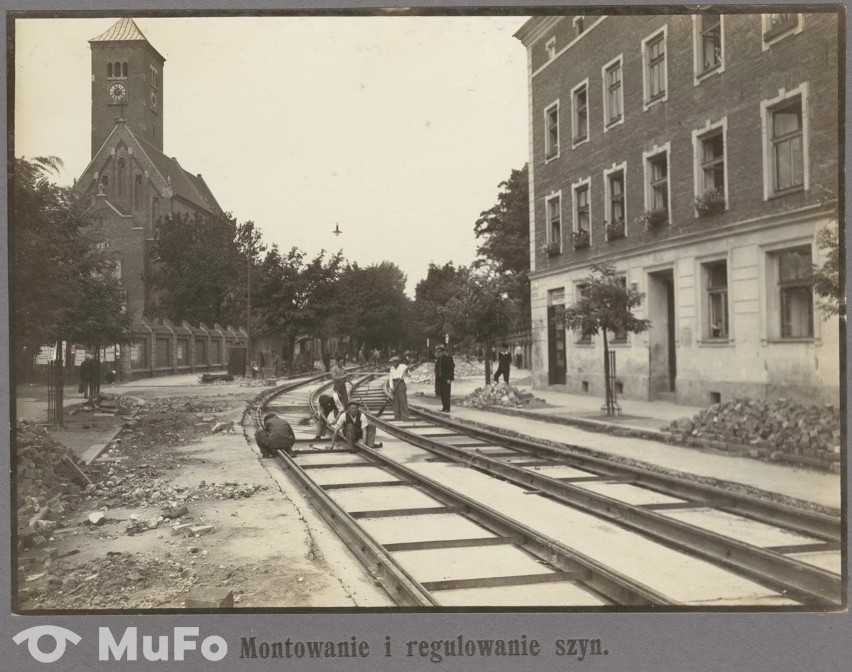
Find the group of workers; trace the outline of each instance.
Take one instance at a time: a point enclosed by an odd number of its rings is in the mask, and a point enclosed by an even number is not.
[[[315,441],[330,433],[332,450],[339,435],[343,436],[350,450],[354,450],[358,441],[363,441],[368,447],[379,448],[383,445],[375,442],[376,428],[361,410],[359,401],[349,398],[348,373],[345,368],[345,360],[341,355],[331,368],[332,388],[331,394],[320,395],[318,402],[319,409],[314,418],[316,432]],[[262,419],[261,427],[254,435],[263,457],[274,457],[279,449],[291,454],[296,439],[291,426],[286,421],[269,412]],[[409,415],[405,377],[410,373],[411,359],[408,353],[404,353],[402,358],[395,355],[390,358],[390,368],[387,381],[390,390],[393,413],[396,420],[409,420]],[[435,393],[442,403],[442,412],[450,412],[451,383],[454,379],[455,360],[446,351],[444,346],[439,344],[435,350]]]

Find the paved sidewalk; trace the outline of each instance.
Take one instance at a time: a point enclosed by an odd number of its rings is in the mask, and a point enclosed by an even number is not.
[[[773,463],[704,449],[667,444],[663,440],[665,435],[660,429],[676,419],[693,416],[703,409],[660,401],[649,402],[622,399],[623,415],[608,419],[600,414],[601,399],[590,395],[581,395],[546,389],[532,389],[518,376],[521,389],[529,389],[535,396],[548,402],[552,407],[514,411],[492,411],[460,406],[457,402],[485,383],[480,379],[462,379],[454,382],[451,417],[505,429],[535,438],[570,444],[586,449],[647,463],[669,470],[688,473],[715,480],[741,484],[753,488],[836,509],[841,508],[841,480],[839,475],[800,467],[784,463]],[[440,404],[429,384],[415,384],[409,387],[410,404],[440,410]]]

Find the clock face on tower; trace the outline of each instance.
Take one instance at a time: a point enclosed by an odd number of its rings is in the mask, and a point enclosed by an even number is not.
[[[122,83],[116,82],[109,85],[108,92],[110,103],[120,103],[125,101],[126,95],[126,86]]]

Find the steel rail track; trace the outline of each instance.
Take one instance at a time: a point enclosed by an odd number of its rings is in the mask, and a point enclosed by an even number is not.
[[[437,426],[452,430],[453,437],[466,436],[491,446],[501,446],[532,459],[518,463],[479,453],[471,443],[466,448],[448,444],[447,437],[424,436],[412,431],[416,426],[405,427],[372,415],[375,424],[386,432],[452,461],[461,462],[491,475],[511,482],[662,541],[677,549],[719,564],[808,605],[829,609],[837,608],[843,601],[844,588],[840,576],[815,566],[787,557],[783,553],[839,549],[840,524],[828,516],[806,512],[695,483],[590,456],[573,454],[566,450],[456,423],[424,409],[412,408],[413,412]],[[803,532],[816,538],[818,543],[773,548],[762,548],[664,515],[660,509],[707,507],[748,517],[796,532]],[[653,508],[631,504],[572,484],[569,480],[602,481],[612,483],[629,483],[682,499],[682,503],[657,505]],[[545,465],[566,465],[591,472],[589,477],[563,480],[539,474],[532,469]],[[379,401],[374,391],[372,398],[365,398],[367,407]]]
[[[603,603],[641,606],[674,604],[671,599],[630,578],[471,499],[386,458],[362,443],[357,443],[359,463],[322,463],[322,456],[353,454],[348,450],[298,450],[294,456],[279,452],[278,461],[288,471],[321,515],[353,551],[398,606],[439,606],[441,600],[434,594],[440,591],[571,582],[580,586]],[[535,572],[527,574],[503,574],[484,578],[420,581],[394,558],[399,552],[435,549],[467,549],[502,545],[536,560]],[[416,519],[417,515],[433,515],[437,513],[458,516],[473,522],[482,533],[474,536],[389,543],[380,543],[358,521],[392,517]],[[360,511],[347,511],[328,491],[390,486],[412,487],[435,501],[435,507]],[[321,485],[310,475],[320,470],[325,473],[341,466],[347,470],[355,466],[369,466],[381,469],[394,477],[394,481],[340,483]],[[288,386],[269,393],[258,406],[257,415],[274,398],[299,386]],[[327,384],[315,388],[311,395],[312,406]],[[300,465],[304,457],[314,458],[311,464]]]

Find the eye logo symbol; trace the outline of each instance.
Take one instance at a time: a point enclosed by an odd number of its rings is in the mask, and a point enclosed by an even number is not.
[[[13,641],[18,645],[27,640],[30,655],[37,661],[43,663],[52,663],[58,660],[64,655],[68,640],[76,646],[82,638],[74,632],[63,627],[48,625],[30,627],[20,632],[13,637]],[[46,652],[42,651],[39,646],[39,640],[44,636],[52,637],[55,643],[53,650]]]

